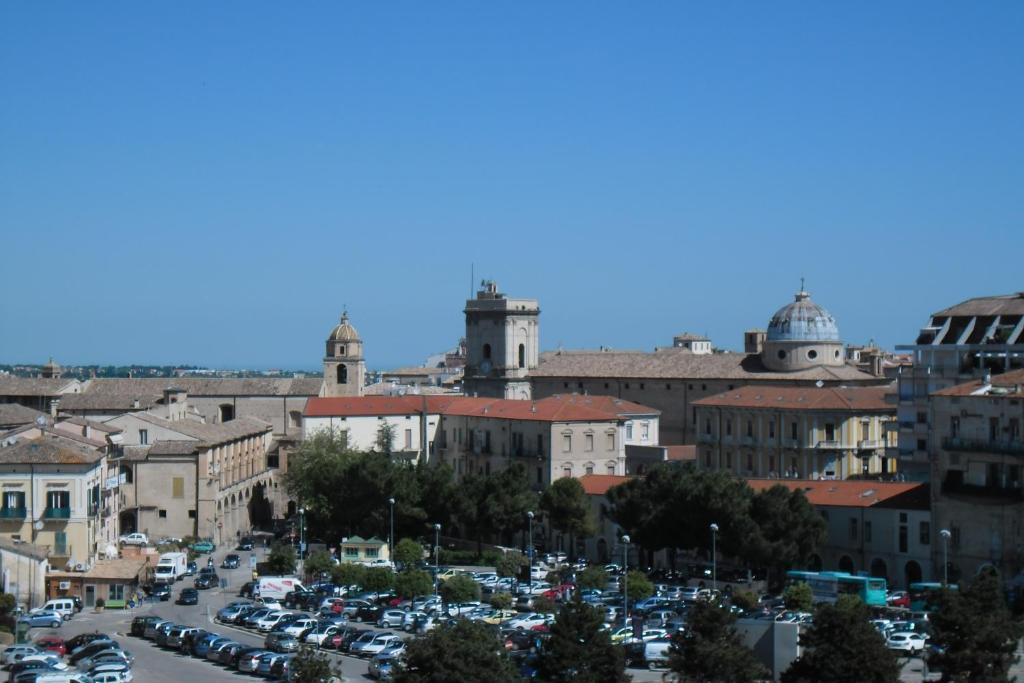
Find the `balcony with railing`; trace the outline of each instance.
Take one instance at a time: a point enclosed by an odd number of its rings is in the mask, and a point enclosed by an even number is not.
[[[841,442],[837,440],[824,440],[817,442],[816,449],[821,450],[838,450],[842,448]]]
[[[71,515],[71,507],[63,507],[53,508],[49,507],[44,510],[43,518],[54,520],[69,519]]]
[[[985,484],[983,485],[967,483],[962,480],[962,472],[956,471],[950,471],[942,483],[942,493],[947,496],[968,497],[994,503],[1015,503],[1024,502],[1024,490],[1018,486],[1001,486]]]
[[[981,452],[1014,455],[1024,455],[1024,441],[1017,439],[1012,440],[994,439],[974,439],[958,437],[945,437],[942,441],[943,448],[947,450],[966,452]]]
[[[884,442],[876,439],[863,439],[858,442],[858,450],[876,450],[884,448]]]
[[[25,507],[5,507],[0,508],[0,519],[16,519],[20,520],[25,518],[27,514]]]

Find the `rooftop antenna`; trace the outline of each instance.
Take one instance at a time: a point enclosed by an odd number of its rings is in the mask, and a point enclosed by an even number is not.
[[[800,279],[801,281],[800,290],[801,292],[805,291],[805,279],[802,275]]]
[[[475,278],[475,264],[471,262],[471,275],[469,297],[473,298]]]

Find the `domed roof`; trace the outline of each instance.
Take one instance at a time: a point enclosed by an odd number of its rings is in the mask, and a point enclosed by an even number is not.
[[[840,342],[838,327],[834,318],[827,310],[812,301],[807,291],[800,291],[795,296],[795,301],[779,309],[770,320],[767,331],[767,341],[819,341]]]
[[[329,337],[329,341],[339,341],[343,342],[360,341],[358,333],[354,327],[349,322],[347,312],[343,312],[339,323],[332,331]]]

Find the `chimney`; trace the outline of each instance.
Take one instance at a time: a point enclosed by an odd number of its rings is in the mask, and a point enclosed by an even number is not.
[[[49,410],[51,418],[56,418],[58,414],[58,410],[60,402],[60,399],[51,399],[49,403]]]
[[[744,332],[744,352],[750,354],[761,354],[763,350],[766,334],[765,330],[755,329],[751,329]]]
[[[872,354],[870,362],[871,362],[871,373],[877,377],[884,377],[884,369],[883,358],[881,354]]]

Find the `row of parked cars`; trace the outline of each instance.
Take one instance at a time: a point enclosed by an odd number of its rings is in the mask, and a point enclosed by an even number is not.
[[[4,670],[9,672],[8,682],[17,683],[130,683],[134,680],[132,669],[134,658],[129,652],[123,650],[120,644],[108,635],[96,632],[82,634],[66,640],[54,635],[47,635],[39,638],[31,645],[13,645],[6,648],[0,657]]]

